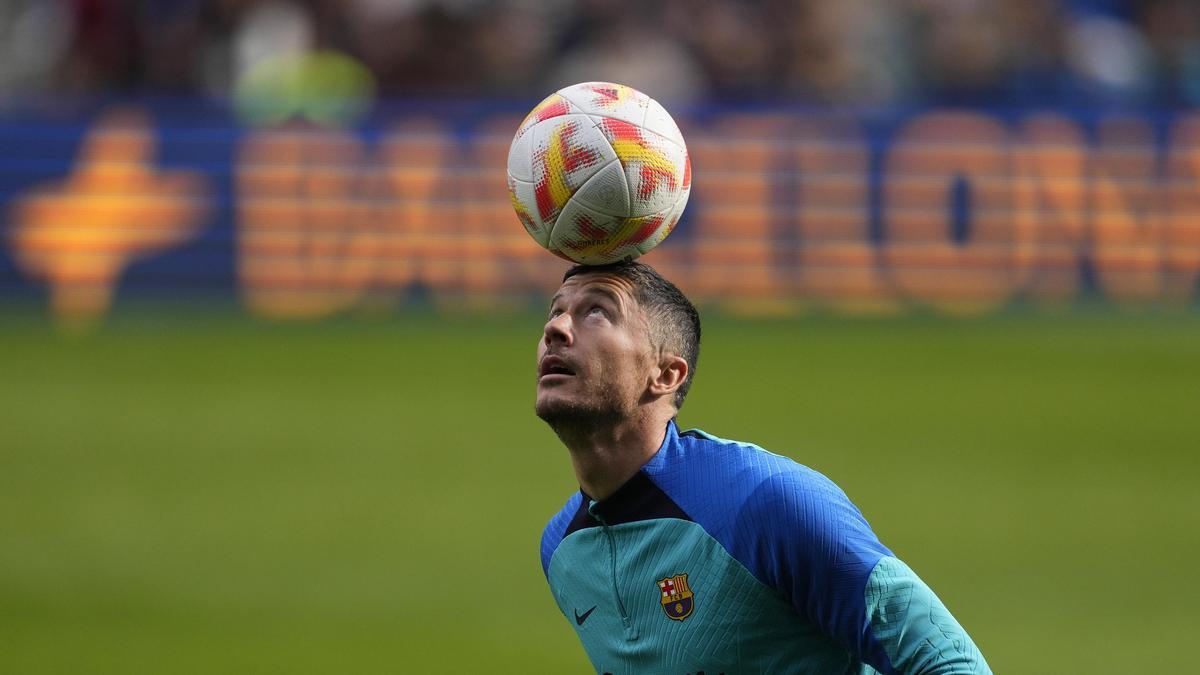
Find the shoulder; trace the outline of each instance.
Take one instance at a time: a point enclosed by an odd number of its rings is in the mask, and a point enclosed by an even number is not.
[[[687,504],[681,504],[687,512],[711,510],[731,519],[746,515],[769,516],[772,510],[794,510],[798,506],[815,505],[828,500],[847,500],[845,493],[823,474],[789,458],[766,450],[755,444],[722,438],[698,429],[692,429],[678,434],[678,451],[664,463],[674,465],[662,467],[661,480],[673,488]]]
[[[550,561],[571,521],[582,505],[582,494],[577,491],[568,499],[563,506],[549,521],[543,530],[540,546],[540,552],[543,572],[548,575]]]
[[[696,430],[680,433],[672,453],[665,455],[658,468],[663,488],[715,539],[760,582],[791,602],[798,614],[813,622],[822,632],[871,663],[881,662],[876,642],[862,630],[868,624],[863,593],[870,573],[882,557],[892,554],[874,535],[865,518],[840,487],[820,472],[753,444],[727,440]]]
[[[799,556],[835,551],[838,558],[850,549],[864,560],[875,559],[885,552],[861,513],[841,488],[820,472],[754,444],[724,439],[700,430],[690,430],[678,434],[678,446],[660,462],[654,478],[689,515],[759,578],[776,576],[766,563]]]

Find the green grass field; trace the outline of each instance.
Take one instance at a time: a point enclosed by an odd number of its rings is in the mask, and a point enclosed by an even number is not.
[[[119,317],[87,339],[64,339],[25,312],[9,312],[0,321],[0,674],[166,673],[583,673],[588,663],[545,587],[535,548],[545,520],[575,488],[564,449],[532,413],[533,357],[539,317],[439,318],[423,314],[316,325],[276,325],[229,317],[154,319],[152,315]],[[1066,318],[1014,316],[969,321],[808,319],[709,322],[696,384],[680,423],[763,444],[828,474],[856,500],[884,542],[922,574],[970,631],[998,673],[1132,673],[1189,671],[1196,610],[1190,577],[1200,546],[1200,317],[1085,315]]]

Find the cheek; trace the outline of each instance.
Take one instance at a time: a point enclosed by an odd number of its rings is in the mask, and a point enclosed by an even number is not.
[[[633,345],[622,345],[620,349],[616,350],[610,355],[609,366],[613,370],[612,374],[613,378],[627,384],[631,388],[639,388],[644,384],[650,363],[648,357],[643,350]]]

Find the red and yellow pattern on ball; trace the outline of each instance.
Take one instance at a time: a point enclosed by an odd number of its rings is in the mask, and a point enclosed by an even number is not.
[[[666,238],[680,218],[691,186],[690,162],[682,136],[667,112],[657,102],[629,87],[608,83],[585,83],[561,90],[546,98],[529,113],[520,126],[509,155],[509,184],[514,210],[531,235],[551,252],[573,261],[595,264],[640,256]]]
[[[568,176],[582,168],[586,169],[595,166],[601,159],[600,152],[595,148],[582,145],[578,142],[580,123],[576,121],[567,121],[555,127],[551,133],[548,147],[538,151],[535,156],[540,162],[542,170],[542,179],[536,184],[535,193],[538,212],[543,220],[549,220],[557,216],[575,191],[568,181]]]

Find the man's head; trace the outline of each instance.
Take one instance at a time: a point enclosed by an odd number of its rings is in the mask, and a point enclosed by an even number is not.
[[[537,414],[553,426],[559,422],[616,420],[633,415],[640,405],[670,406],[672,413],[680,408],[689,389],[699,357],[700,321],[696,309],[679,289],[648,266],[634,261],[600,266],[575,266],[565,273],[562,285],[551,301],[549,316],[538,349]]]

